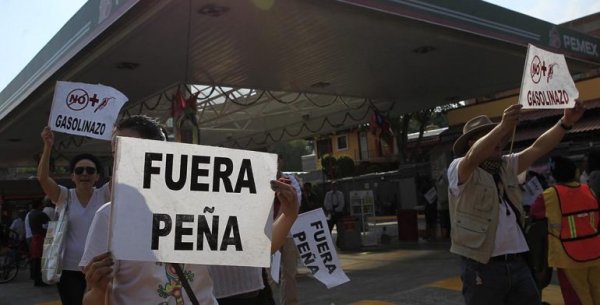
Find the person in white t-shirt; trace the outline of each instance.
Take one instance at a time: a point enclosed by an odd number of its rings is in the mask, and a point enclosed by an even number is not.
[[[531,272],[525,260],[524,253],[529,251],[522,229],[524,216],[517,175],[526,170],[538,159],[550,152],[581,117],[585,111],[579,101],[573,109],[566,109],[560,121],[543,134],[530,146],[518,153],[502,156],[502,149],[506,145],[518,123],[522,105],[512,105],[505,109],[500,124],[495,124],[486,116],[478,116],[468,121],[463,128],[463,135],[456,140],[453,150],[457,158],[453,160],[448,169],[449,191],[449,204],[452,227],[451,235],[452,243],[450,251],[461,256],[462,270],[463,294],[466,305],[484,304],[489,305],[500,305],[541,304],[541,298]]]
[[[208,266],[202,265],[180,265],[184,275],[194,295],[188,295],[187,291],[182,287],[182,282],[176,272],[174,264],[136,261],[114,261],[108,250],[108,232],[111,207],[111,203],[107,203],[98,210],[91,225],[80,265],[84,270],[88,284],[88,290],[85,295],[83,303],[87,305],[106,304],[194,304],[193,298],[198,304],[209,305],[217,304],[213,291],[213,285],[208,270]],[[297,205],[295,191],[291,186],[281,181],[272,180],[271,187],[276,191],[276,195],[282,203],[282,216],[276,219],[273,224],[271,252],[283,245],[285,238],[297,216]],[[157,122],[145,116],[132,116],[118,123],[115,132],[115,136],[124,136],[165,141],[165,136]]]
[[[29,214],[30,214],[32,210],[31,210],[27,212],[24,221],[24,229],[26,242],[28,247],[29,247],[31,242],[32,236],[31,228],[29,224]]]
[[[323,207],[327,216],[328,227],[331,233],[333,226],[337,225],[337,221],[342,217],[344,210],[345,205],[344,198],[344,194],[337,189],[337,181],[332,181],[330,185],[330,189],[325,195]]]
[[[71,179],[76,187],[72,189],[57,184],[49,175],[49,161],[55,137],[49,127],[45,127],[41,134],[44,145],[43,152],[38,165],[37,177],[45,194],[55,205],[57,210],[67,208],[68,222],[68,228],[66,236],[64,253],[62,262],[63,268],[58,288],[61,299],[63,305],[80,305],[86,288],[85,276],[81,271],[79,266],[89,227],[98,208],[109,200],[109,189],[108,182],[99,188],[95,187],[100,177],[102,165],[98,158],[90,154],[81,154],[72,158],[70,162]]]
[[[18,216],[14,219],[9,228],[12,231],[14,231],[15,237],[16,240],[20,242],[25,240],[25,226],[24,219],[26,215],[26,211],[24,210],[18,212]]]
[[[46,214],[49,217],[50,221],[56,221],[58,218],[56,214],[56,210],[54,207],[54,206],[50,200],[46,197],[43,201],[44,203],[44,207],[42,210],[42,212]]]

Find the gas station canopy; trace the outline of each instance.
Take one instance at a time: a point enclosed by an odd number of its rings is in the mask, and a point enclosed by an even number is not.
[[[566,55],[571,73],[575,76],[600,66],[598,39],[481,1],[346,0],[342,1],[304,0],[279,1],[269,0],[241,1],[237,0],[209,1],[202,0],[120,1],[90,0],[81,9],[0,94],[0,168],[35,164],[35,156],[41,149],[40,130],[47,124],[55,82],[59,80],[104,84],[116,88],[129,97],[124,113],[143,113],[158,117],[166,124],[171,113],[171,101],[176,90],[199,92],[198,111],[201,144],[252,149],[267,148],[275,142],[312,136],[352,127],[365,122],[374,110],[388,114],[400,114],[466,99],[484,96],[520,87],[527,43]],[[109,154],[109,145],[105,142],[56,134],[57,150],[65,158],[80,151]]]

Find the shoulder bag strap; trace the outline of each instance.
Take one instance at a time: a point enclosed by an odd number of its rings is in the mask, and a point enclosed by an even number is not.
[[[178,276],[180,281],[193,305],[199,305],[199,303],[181,267],[179,263],[171,263],[171,264],[174,268]]]

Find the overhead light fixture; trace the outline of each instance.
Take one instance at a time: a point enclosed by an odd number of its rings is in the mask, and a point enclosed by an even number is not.
[[[430,52],[436,50],[436,48],[432,46],[427,46],[427,45],[425,46],[421,46],[412,50],[413,53],[420,54],[425,54]]]
[[[214,4],[208,4],[203,6],[197,11],[197,12],[202,15],[210,16],[211,17],[217,17],[221,16],[226,13],[230,9],[227,7],[221,6]]]
[[[126,70],[132,70],[137,69],[140,65],[139,63],[129,62],[120,62],[115,65],[117,69]]]

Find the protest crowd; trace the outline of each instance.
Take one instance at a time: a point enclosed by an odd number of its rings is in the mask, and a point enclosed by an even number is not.
[[[284,155],[270,152],[200,145],[197,133],[188,141],[167,132],[166,123],[155,117],[123,111],[127,97],[115,89],[104,85],[58,81],[48,123],[41,131],[41,148],[35,175],[45,197],[32,203],[30,210],[20,209],[9,225],[11,249],[28,260],[33,289],[55,285],[62,305],[200,304],[205,305],[296,305],[313,297],[298,286],[298,269],[307,270],[308,277],[332,290],[353,280],[343,269],[340,257],[355,232],[358,243],[355,253],[363,249],[371,233],[377,232],[376,243],[389,246],[391,238],[386,230],[366,232],[379,215],[366,213],[366,199],[351,196],[344,184],[355,177],[340,180],[322,173],[323,184],[302,180],[301,176],[285,171]],[[542,292],[553,282],[558,284],[564,305],[600,305],[600,148],[589,145],[580,167],[571,157],[555,153],[569,132],[579,125],[587,110],[567,70],[568,86],[536,89],[538,79],[525,73],[518,103],[505,106],[499,119],[478,113],[467,119],[447,155],[454,156],[431,177],[417,173],[409,177],[418,207],[414,209],[416,244],[448,246],[443,251],[452,253],[460,274],[460,292],[465,305],[545,305]],[[68,184],[54,177],[53,154],[60,150],[55,140],[55,132],[101,140],[113,163],[110,171],[95,152],[81,152],[68,160]],[[519,123],[529,109],[554,109],[561,117],[524,147],[512,149]],[[81,90],[108,97],[96,106],[79,108],[72,93]],[[547,52],[530,45],[524,71],[534,71],[529,52]],[[392,207],[395,223],[401,232],[400,206]],[[557,64],[555,78],[563,77]],[[425,222],[420,231],[416,221]],[[180,118],[188,114],[181,108]],[[386,201],[379,195],[378,204]],[[383,184],[384,176],[376,181]]]
[[[506,108],[500,122],[495,124],[485,116],[478,116],[468,121],[453,148],[456,158],[443,174],[425,188],[423,192],[431,186],[438,190],[435,200],[442,210],[439,214],[441,229],[440,239],[451,238],[450,251],[460,256],[465,304],[541,304],[541,291],[548,283],[555,267],[566,304],[598,304],[600,261],[600,238],[597,233],[598,203],[595,195],[600,184],[600,153],[592,148],[587,155],[584,181],[580,182],[579,171],[570,159],[558,156],[550,158],[551,178],[555,184],[548,186],[543,176],[528,170],[537,159],[549,153],[561,140],[565,133],[575,125],[584,112],[583,104],[578,101],[573,109],[565,109],[563,117],[529,147],[517,153],[501,155],[522,112],[520,104]],[[296,288],[295,281],[298,259],[313,271],[302,254],[304,235],[289,232],[300,212],[321,211],[328,234],[344,215],[344,195],[333,182],[319,205],[309,182],[302,185],[295,176],[282,174],[282,158],[278,157],[276,175],[268,187],[274,191],[271,254],[280,253],[281,273],[273,271],[269,268],[221,264],[209,265],[115,259],[110,249],[112,213],[126,213],[127,209],[112,211],[111,192],[120,191],[119,187],[109,182],[97,187],[102,168],[100,161],[91,154],[79,154],[70,161],[71,176],[76,188],[69,189],[56,183],[49,175],[49,155],[53,146],[53,132],[47,127],[42,130],[43,153],[38,166],[38,179],[49,201],[55,206],[57,213],[41,213],[42,201],[38,202],[32,211],[16,219],[11,225],[18,239],[28,243],[31,265],[31,276],[36,286],[48,285],[43,281],[56,284],[63,304],[127,304],[150,303],[172,298],[178,302],[197,304],[297,304],[302,294]],[[42,278],[42,250],[48,221],[57,219],[63,214],[69,227],[66,232],[59,279]],[[116,123],[112,139],[112,150],[115,155],[118,146],[117,137],[132,137],[166,143],[167,135],[156,120],[142,115],[135,115]],[[523,203],[524,186],[533,180],[541,191],[526,207]],[[435,238],[430,225],[434,222],[427,219],[426,239]],[[526,172],[525,181],[519,181],[518,174]],[[278,289],[280,300],[276,300],[273,292]]]

